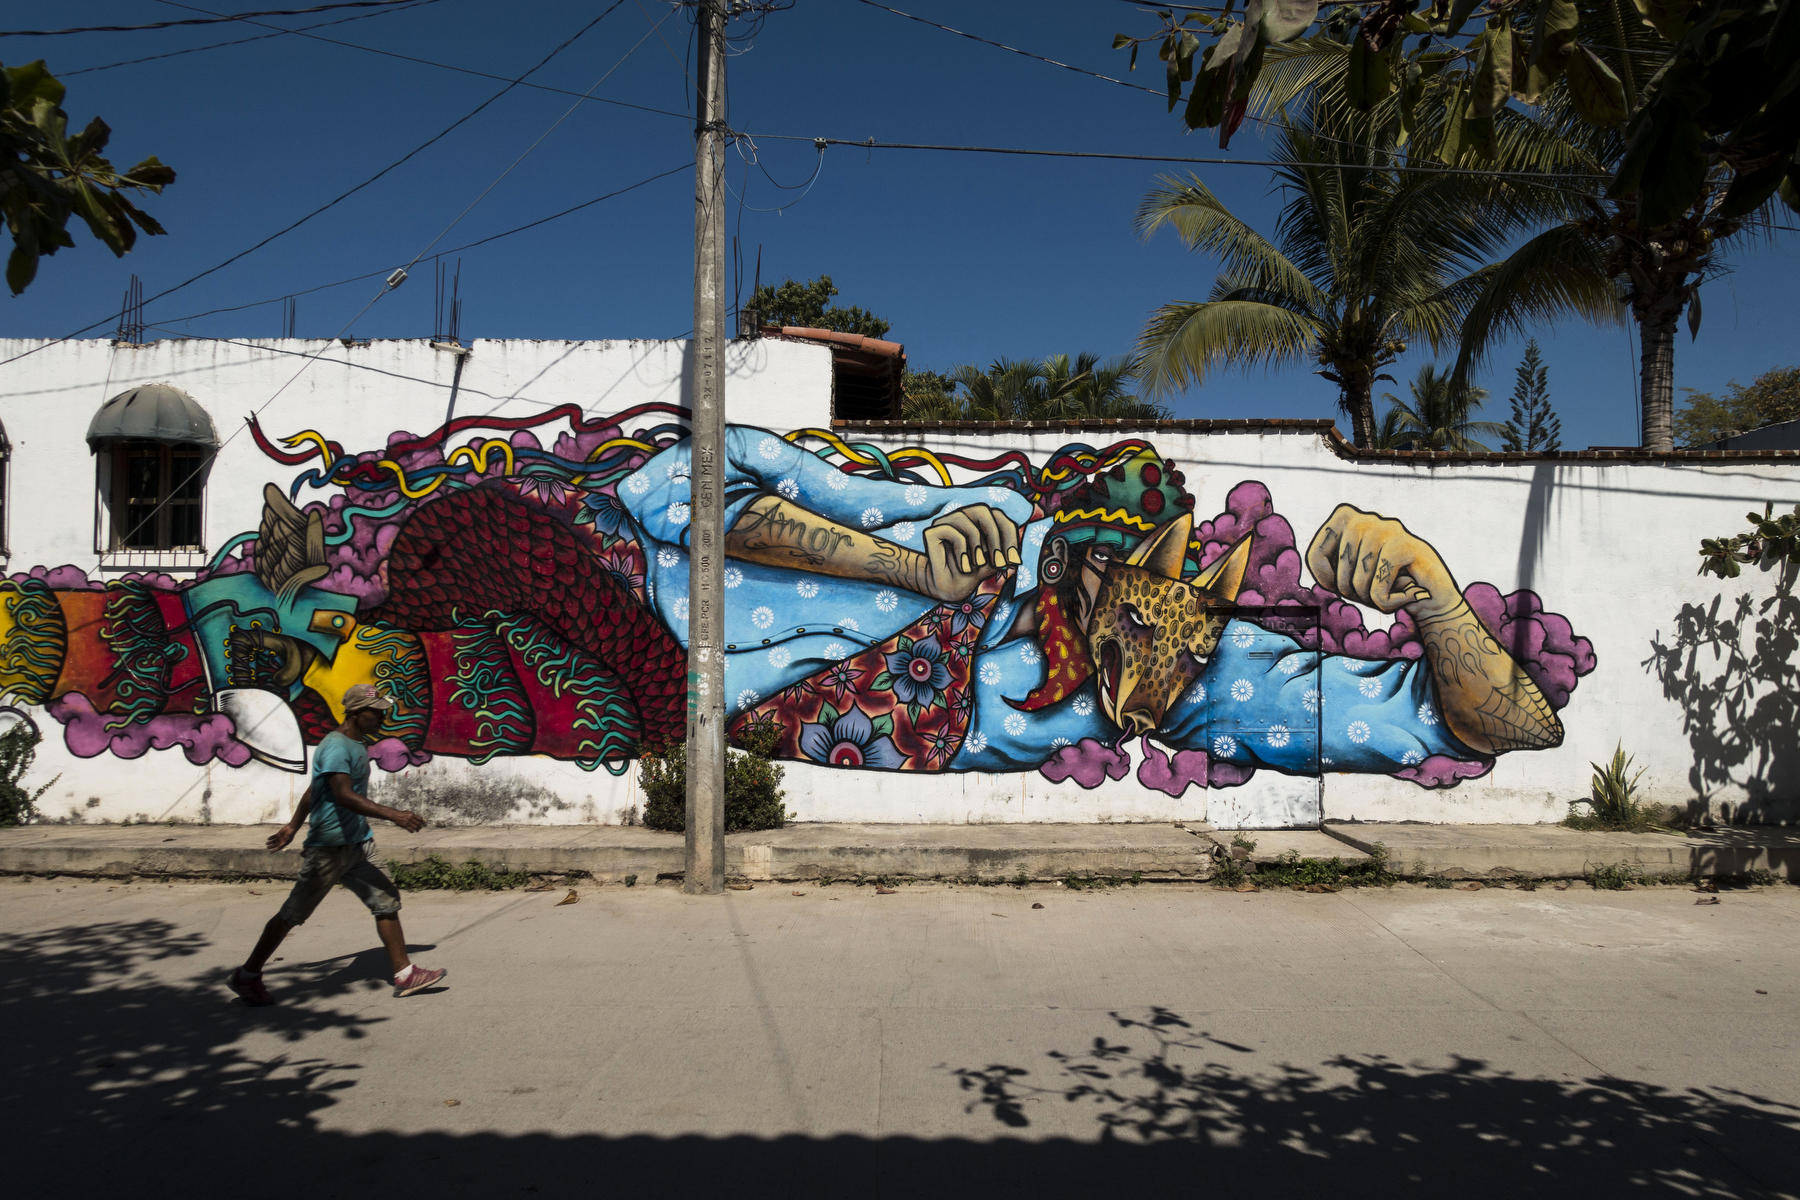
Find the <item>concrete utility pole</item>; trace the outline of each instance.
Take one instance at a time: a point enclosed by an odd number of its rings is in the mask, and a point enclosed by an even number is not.
[[[723,568],[724,541],[721,472],[724,455],[725,312],[724,95],[726,0],[700,0],[697,13],[698,75],[693,353],[690,377],[691,465],[688,712],[686,751],[686,854],[683,890],[691,894],[720,894],[724,891],[725,705],[724,689]]]

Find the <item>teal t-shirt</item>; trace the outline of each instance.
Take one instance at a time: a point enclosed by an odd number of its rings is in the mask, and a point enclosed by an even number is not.
[[[311,790],[312,804],[305,847],[357,845],[372,840],[373,834],[363,814],[342,809],[333,799],[326,777],[338,772],[349,776],[352,790],[366,797],[370,776],[370,764],[366,747],[360,742],[334,729],[322,740],[314,754]]]

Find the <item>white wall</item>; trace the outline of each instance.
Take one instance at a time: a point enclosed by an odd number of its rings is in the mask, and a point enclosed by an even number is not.
[[[287,478],[286,469],[266,458],[246,431],[245,418],[254,411],[270,439],[312,428],[350,448],[377,449],[396,431],[428,432],[444,422],[456,358],[419,340],[385,340],[353,345],[306,340],[171,340],[129,347],[96,340],[57,343],[0,339],[0,360],[38,350],[0,370],[0,418],[12,447],[8,484],[8,572],[72,564],[97,579],[121,576],[129,569],[105,567],[95,549],[96,467],[83,437],[94,413],[105,401],[138,384],[165,381],[188,392],[211,413],[223,445],[208,479],[204,533],[208,552],[259,524],[264,483]],[[259,765],[193,767],[179,749],[151,750],[138,759],[71,757],[55,720],[41,714],[36,720],[45,735],[31,779],[60,778],[39,804],[50,819],[285,821],[305,784],[305,778]],[[687,342],[597,342],[476,340],[457,389],[455,415],[519,416],[570,403],[597,417],[647,402],[684,403],[682,374]],[[461,792],[462,815],[553,822],[613,821],[642,798],[629,776],[619,778],[548,760],[517,759],[483,768],[440,761],[418,771],[420,785]],[[829,424],[831,353],[821,346],[762,339],[730,346],[727,381],[733,419],[785,429]]]
[[[1738,531],[1748,510],[1800,503],[1800,462],[1765,458],[1448,463],[1345,459],[1315,430],[1207,432],[1167,429],[1147,432],[1162,455],[1180,464],[1203,518],[1220,511],[1232,485],[1262,481],[1302,547],[1339,502],[1398,518],[1438,549],[1461,585],[1484,580],[1505,593],[1528,587],[1593,643],[1597,663],[1561,714],[1567,738],[1558,749],[1504,755],[1490,776],[1434,791],[1383,776],[1325,775],[1323,807],[1328,819],[1553,822],[1586,790],[1590,766],[1621,742],[1644,768],[1648,800],[1794,816],[1800,764],[1792,754],[1769,761],[1760,750],[1779,740],[1765,727],[1739,755],[1757,698],[1768,695],[1794,652],[1785,642],[1758,656],[1753,622],[1741,630],[1741,660],[1703,648],[1690,658],[1695,679],[1742,678],[1748,689],[1734,710],[1700,711],[1664,694],[1652,645],[1670,645],[1682,607],[1765,603],[1773,581],[1754,571],[1732,584],[1695,575],[1699,539]],[[206,516],[209,549],[258,523],[262,483],[283,476],[238,429],[254,408],[271,436],[313,427],[348,446],[379,447],[394,430],[424,431],[442,422],[454,361],[421,342],[382,342],[351,348],[313,342],[164,342],[138,348],[74,341],[11,364],[0,376],[0,415],[13,446],[9,515],[12,571],[69,563],[101,576],[93,544],[94,467],[81,436],[98,405],[137,382],[169,381],[195,395],[229,438],[212,475]],[[1091,791],[1029,773],[994,777],[840,772],[788,763],[788,801],[804,820],[987,821],[1232,820],[1232,813],[1293,783],[1265,771],[1238,790],[1191,789],[1179,799],[1139,786],[1134,775]],[[51,818],[259,821],[286,815],[304,779],[267,768],[191,767],[178,750],[152,751],[139,760],[70,758],[51,719],[40,719],[46,736],[33,778],[63,774],[41,805]],[[682,343],[477,342],[465,370],[456,413],[514,415],[568,402],[596,415],[652,400],[679,402]],[[481,768],[442,759],[386,783],[413,797],[459,796],[463,819],[604,823],[642,800],[629,775],[617,778],[542,759],[497,760]],[[727,397],[732,421],[785,431],[829,422],[830,356],[820,347],[766,341],[733,346]],[[985,434],[925,431],[873,439],[985,456],[1016,447],[1037,461],[1068,441],[1110,442],[1117,434],[1032,431]],[[0,359],[37,344],[0,341]],[[1697,758],[1714,764],[1713,778],[1695,780]]]

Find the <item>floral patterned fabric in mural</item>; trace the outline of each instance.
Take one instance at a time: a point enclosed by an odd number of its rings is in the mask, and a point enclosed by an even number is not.
[[[1237,483],[1214,518],[1200,521],[1184,472],[1139,438],[1096,447],[1074,442],[1035,464],[1014,450],[983,460],[921,447],[886,450],[813,429],[786,435],[735,426],[727,432],[727,710],[735,729],[772,733],[782,757],[846,768],[932,772],[1036,770],[1093,787],[1123,776],[1125,739],[1144,737],[1141,780],[1167,790],[1239,784],[1257,770],[1383,772],[1433,787],[1486,773],[1500,754],[1560,742],[1559,711],[1594,663],[1591,646],[1532,593],[1457,585],[1437,551],[1396,520],[1342,504],[1303,548],[1260,482]],[[439,756],[542,755],[623,772],[640,748],[679,740],[686,721],[688,447],[677,409],[653,405],[597,420],[568,405],[530,418],[464,418],[424,436],[397,433],[383,450],[352,454],[314,430],[258,445],[298,473],[288,490],[269,486],[260,528],[233,539],[195,581],[148,575],[98,583],[72,567],[40,568],[0,581],[0,691],[8,703],[44,706],[81,756],[181,746],[191,760],[304,768],[305,749],[341,718],[344,689],[372,681],[399,701],[373,757],[387,770]],[[1395,613],[1384,627],[1364,625],[1374,609]]]

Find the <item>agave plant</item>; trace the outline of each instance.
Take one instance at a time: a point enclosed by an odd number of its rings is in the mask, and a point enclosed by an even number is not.
[[[1635,799],[1638,784],[1647,768],[1631,770],[1633,758],[1625,753],[1619,742],[1610,761],[1606,764],[1590,763],[1593,773],[1590,783],[1590,798],[1570,803],[1571,823],[1581,826],[1605,828],[1634,828],[1647,824],[1647,814]],[[1579,806],[1586,806],[1588,811],[1584,813],[1578,811]]]

